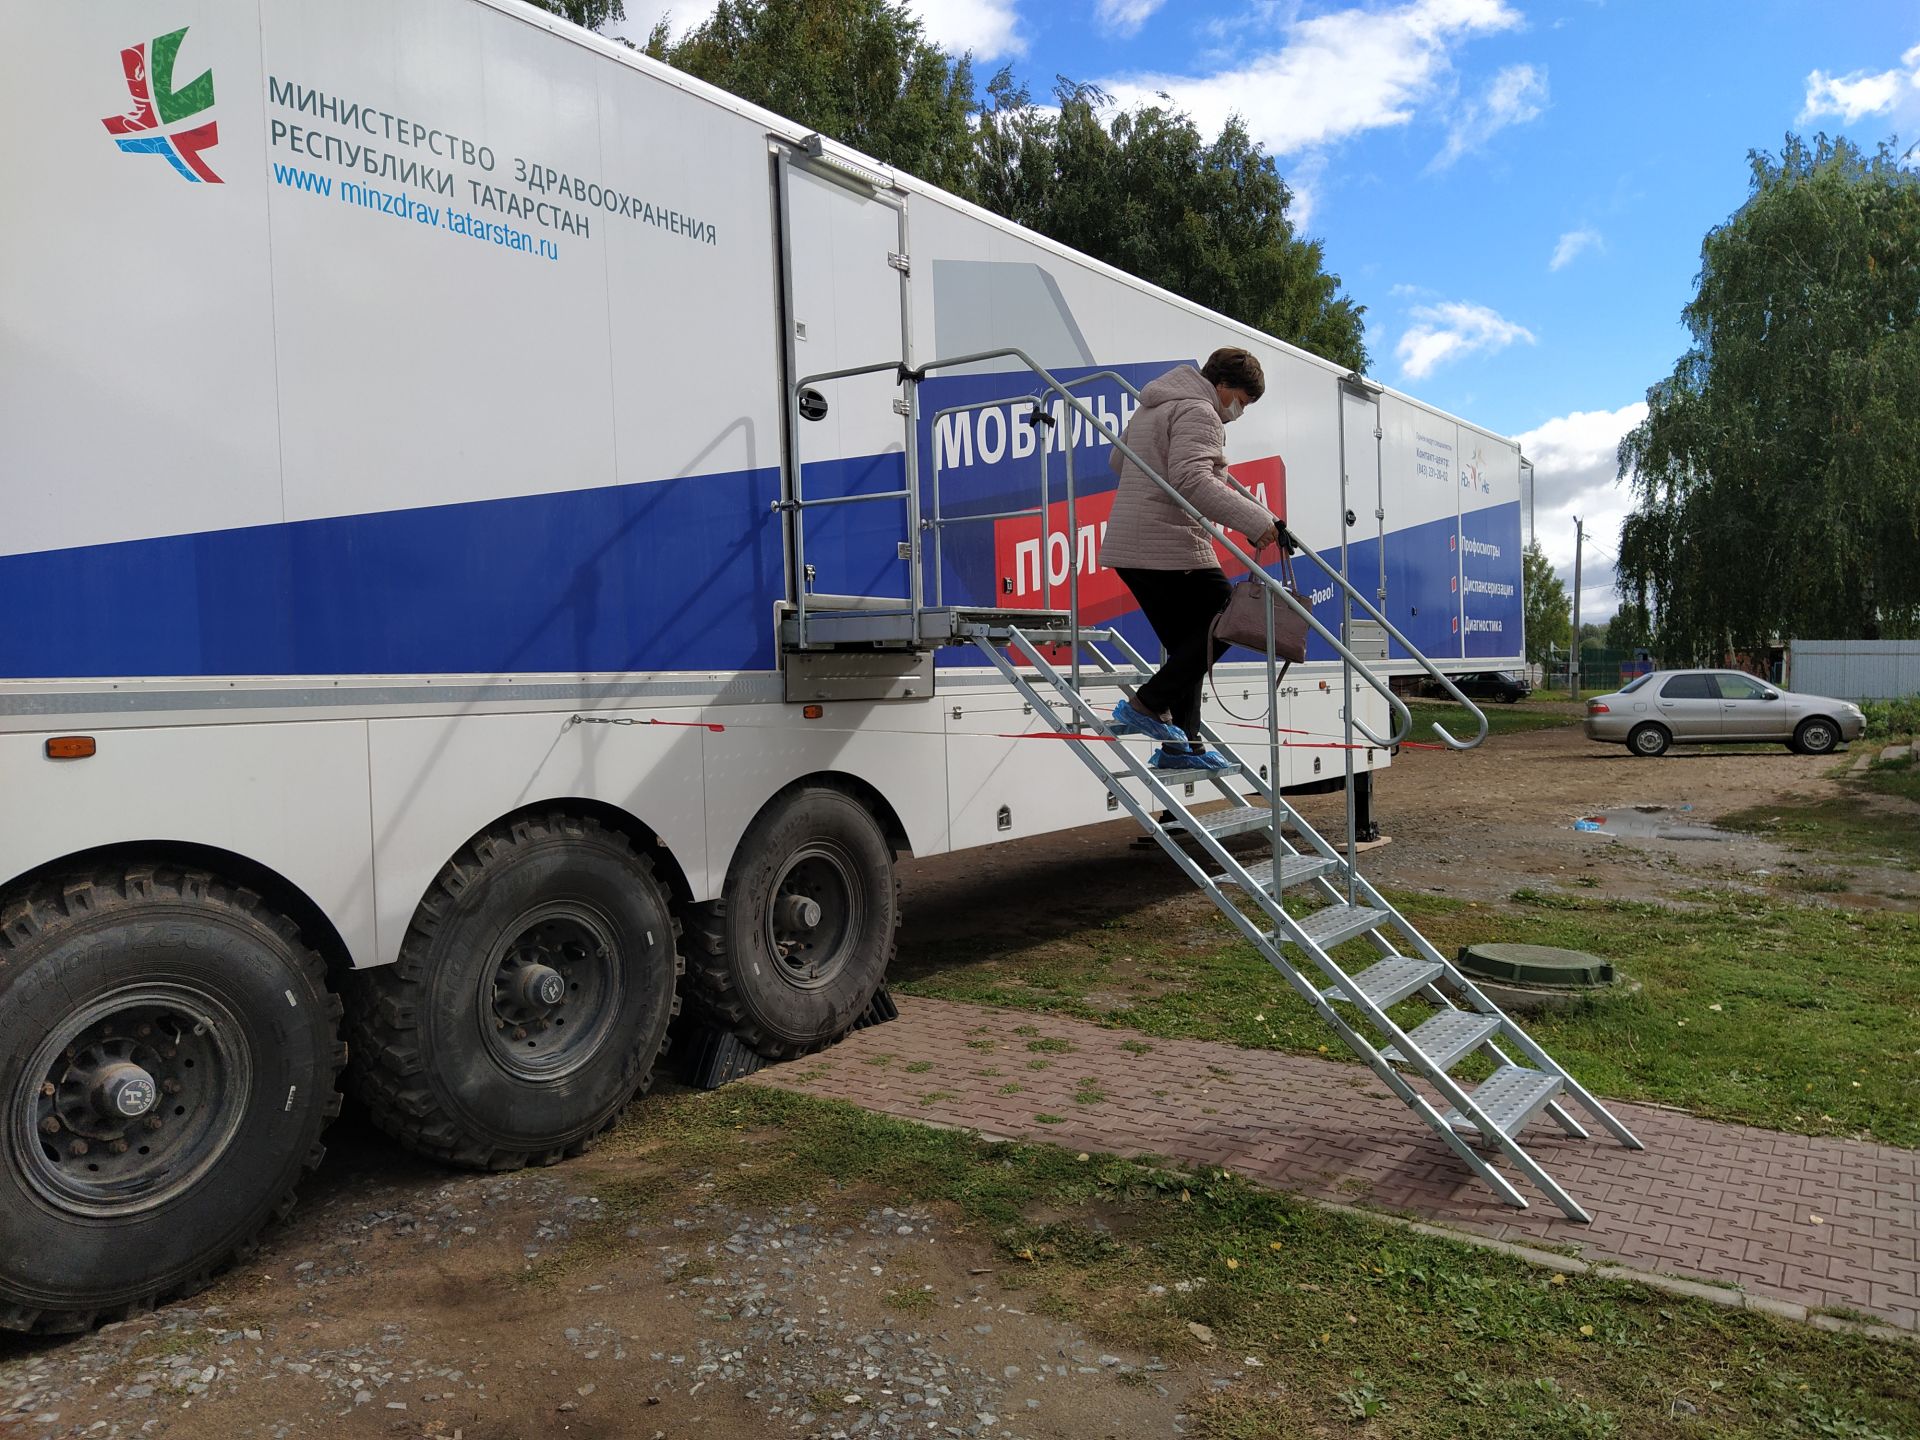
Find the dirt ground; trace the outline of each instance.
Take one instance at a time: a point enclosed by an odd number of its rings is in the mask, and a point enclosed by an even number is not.
[[[935,1213],[899,1213],[843,1196],[832,1205],[735,1209],[711,1200],[695,1177],[674,1217],[624,1221],[605,1198],[613,1159],[598,1153],[558,1169],[499,1176],[452,1174],[406,1156],[349,1111],[291,1223],[273,1233],[259,1256],[203,1296],[73,1342],[0,1337],[0,1434],[42,1436],[448,1437],[481,1440],[536,1434],[592,1436],[1021,1436],[1065,1440],[1182,1433],[1183,1406],[1212,1387],[1253,1379],[1226,1355],[1210,1366],[1103,1352],[1070,1324],[1023,1311],[1021,1292],[999,1286],[990,1245]],[[1817,793],[1836,759],[1704,751],[1644,762],[1564,729],[1505,736],[1468,755],[1409,751],[1378,784],[1377,818],[1393,842],[1368,853],[1364,867],[1377,882],[1485,898],[1580,880],[1587,892],[1652,898],[1699,885],[1763,886],[1768,876],[1823,868],[1764,839],[1617,838],[1572,829],[1577,817],[1634,807],[1643,828],[1700,823],[1781,797]],[[907,917],[901,948],[986,927],[1046,929],[1095,921],[1118,907],[1205,905],[1162,859],[1130,849],[1131,829],[1120,823],[904,866]],[[1912,874],[1850,861],[1848,885],[1875,904],[1916,905],[1920,890]],[[1302,802],[1310,820],[1337,832],[1342,801],[1334,795]],[[619,1158],[618,1185],[646,1184],[644,1155]]]

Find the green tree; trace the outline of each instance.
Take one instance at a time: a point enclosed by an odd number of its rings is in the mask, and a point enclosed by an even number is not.
[[[1544,664],[1555,646],[1564,651],[1568,644],[1571,627],[1569,594],[1537,541],[1531,541],[1523,555],[1523,601],[1527,660]]]
[[[1648,615],[1643,607],[1635,601],[1629,599],[1623,601],[1619,610],[1606,627],[1604,640],[1605,648],[1625,653],[1651,646],[1651,629]]]
[[[675,43],[664,20],[654,27],[646,52],[719,87],[941,187],[965,189],[973,162],[973,116],[977,103],[970,57],[950,58],[926,38],[920,21],[898,0],[722,0],[711,17]]]
[[[533,4],[589,29],[597,29],[607,23],[625,19],[624,0],[532,0]]]
[[[1752,154],[1752,194],[1739,211],[1705,238],[1695,296],[1683,313],[1695,344],[1648,394],[1650,415],[1621,442],[1621,474],[1632,481],[1636,505],[1620,532],[1622,592],[1651,613],[1659,649],[1668,661],[1716,660],[1727,650],[1757,650],[1776,637],[1871,638],[1910,630],[1920,616],[1920,510],[1913,477],[1920,450],[1920,178],[1888,143],[1869,156],[1844,140],[1806,142],[1789,135],[1780,156]]]
[[[1339,276],[1327,272],[1321,242],[1298,238],[1287,215],[1292,196],[1272,160],[1235,116],[1209,141],[1184,113],[1162,103],[1117,110],[1098,88],[1060,81],[1052,109],[1040,107],[1003,72],[989,85],[989,104],[981,116],[972,189],[982,204],[1034,230],[1215,310],[1354,369],[1365,369],[1363,308],[1341,292]]]

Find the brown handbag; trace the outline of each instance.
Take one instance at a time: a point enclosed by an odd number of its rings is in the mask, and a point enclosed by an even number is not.
[[[1243,646],[1267,654],[1269,590],[1257,576],[1250,574],[1232,589],[1228,603],[1209,628],[1209,641]],[[1275,680],[1277,685],[1292,664],[1306,660],[1308,629],[1306,616],[1274,598],[1272,620],[1273,656],[1282,663]],[[1290,550],[1280,546],[1278,576],[1282,587],[1304,607],[1309,603],[1295,580]],[[1213,663],[1210,659],[1208,670],[1209,683],[1213,683]],[[1215,701],[1227,710],[1215,686]],[[1237,719],[1254,719],[1226,711]]]

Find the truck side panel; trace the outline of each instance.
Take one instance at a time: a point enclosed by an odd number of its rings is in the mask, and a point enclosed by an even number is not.
[[[10,877],[55,858],[106,846],[190,844],[230,851],[273,870],[311,899],[331,919],[355,964],[371,964],[376,956],[374,871],[370,861],[368,726],[361,720],[276,725],[177,727],[101,731],[93,758],[59,761],[47,759],[41,736],[0,733],[0,775],[5,781],[5,823],[0,825],[0,876]]]
[[[540,713],[372,721],[368,730],[374,863],[381,880],[377,953],[381,964],[395,959],[412,917],[433,879],[469,839],[503,816],[551,801],[594,800],[624,811],[655,832],[683,870],[696,898],[710,897],[703,776],[708,765],[700,710],[677,709],[651,712],[594,712],[605,718],[638,719],[639,725],[574,724],[572,714]]]

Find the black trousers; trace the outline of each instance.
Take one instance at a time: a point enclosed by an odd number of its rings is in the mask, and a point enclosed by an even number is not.
[[[1150,713],[1170,712],[1174,723],[1198,744],[1202,691],[1208,666],[1229,648],[1225,643],[1208,644],[1208,632],[1214,618],[1226,608],[1232,587],[1219,568],[1174,571],[1116,568],[1117,574],[1139,602],[1140,607],[1168,653],[1165,663],[1137,693],[1136,705]]]

